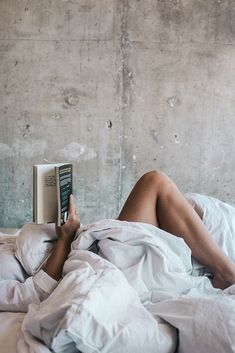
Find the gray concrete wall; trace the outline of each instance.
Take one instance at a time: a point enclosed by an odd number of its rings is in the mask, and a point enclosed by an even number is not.
[[[45,159],[51,161],[72,161],[75,167],[75,194],[83,223],[107,217],[115,217],[129,191],[138,177],[148,169],[162,169],[174,179],[181,189],[205,193],[231,201],[235,201],[235,143],[234,139],[235,113],[235,2],[227,0],[51,0],[0,0],[0,188],[1,192],[0,213],[0,226],[19,226],[32,219],[32,165]]]

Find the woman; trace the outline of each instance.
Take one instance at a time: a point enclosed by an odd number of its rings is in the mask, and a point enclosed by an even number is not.
[[[117,219],[121,221],[142,222],[151,224],[177,236],[182,237],[191,250],[194,257],[201,263],[210,269],[214,275],[213,280],[214,287],[223,289],[235,283],[235,265],[223,252],[212,238],[208,231],[202,222],[201,218],[200,210],[192,206],[181,193],[173,181],[168,176],[161,172],[157,171],[152,171],[143,175],[135,185]],[[9,290],[4,290],[4,286],[0,285],[0,310],[27,310],[27,305],[31,302],[38,302],[46,298],[55,287],[61,278],[64,264],[70,251],[71,244],[80,225],[80,221],[77,212],[71,195],[69,207],[69,217],[64,225],[56,228],[58,239],[53,251],[41,270],[33,277],[28,278],[25,283],[15,283],[7,284]],[[11,293],[10,297],[6,297],[6,293]]]
[[[142,222],[151,224],[177,236],[182,237],[191,250],[194,257],[202,264],[211,269],[214,275],[213,283],[214,287],[223,289],[235,283],[235,264],[226,256],[215,242],[202,222],[201,218],[200,210],[192,207],[179,190],[175,184],[168,176],[161,172],[157,171],[152,171],[143,175],[135,185],[117,219],[123,221]],[[65,225],[57,229],[58,241],[54,251],[44,267],[44,271],[48,273],[53,279],[60,280],[64,263],[70,250],[70,246],[78,228],[81,226],[71,197],[70,208],[70,215],[68,220]]]

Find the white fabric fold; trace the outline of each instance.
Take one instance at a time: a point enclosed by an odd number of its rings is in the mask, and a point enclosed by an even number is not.
[[[46,299],[56,286],[59,283],[53,279],[49,276],[42,269],[34,276],[29,277],[22,283],[15,280],[4,280],[0,281],[0,311],[27,312],[29,304],[34,303],[39,304],[42,300]]]
[[[50,296],[39,305],[33,304],[29,306],[29,311],[25,317],[24,324],[25,333],[41,340],[56,353],[63,353],[80,351],[84,353],[124,353],[141,353],[145,351],[149,353],[155,353],[157,348],[158,353],[174,353],[176,345],[176,331],[169,325],[154,319],[141,303],[135,290],[130,286],[120,270],[106,260],[91,252],[83,250],[73,250],[66,263],[64,277]]]
[[[16,240],[16,247],[15,256],[20,262],[24,269],[28,275],[34,275],[41,267],[43,263],[51,253],[55,244],[57,238],[55,230],[55,224],[46,224],[42,225],[34,224],[26,224],[20,231],[18,236]]]
[[[206,291],[210,290],[213,294],[216,289],[213,288],[209,279],[203,276],[192,276],[192,272],[191,251],[182,238],[177,237],[158,228],[152,225],[138,222],[126,222],[115,220],[103,220],[92,225],[84,227],[77,233],[77,238],[72,245],[72,249],[84,249],[89,248],[94,241],[98,239],[99,254],[121,269],[131,286],[136,289],[143,303],[153,294],[156,302],[159,294],[159,300],[184,293],[195,287],[202,288]]]

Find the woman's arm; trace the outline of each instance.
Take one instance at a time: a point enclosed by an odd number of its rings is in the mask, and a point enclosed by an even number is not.
[[[56,227],[56,230],[58,238],[57,242],[52,253],[46,262],[42,269],[51,277],[57,281],[61,279],[64,264],[70,251],[71,245],[77,230],[80,228],[80,219],[76,214],[76,210],[73,199],[73,195],[70,195],[69,204],[69,215],[67,220],[65,224],[60,227]]]
[[[57,281],[61,278],[64,264],[70,251],[70,247],[77,230],[80,226],[80,221],[77,215],[72,196],[71,195],[69,202],[69,215],[68,219],[64,225],[56,228],[58,239],[53,251],[40,271],[33,276],[27,278],[25,282],[22,283],[15,280],[2,280],[0,286],[0,311],[17,311],[27,312],[29,303],[34,303],[39,304],[41,301],[46,299],[57,285]]]

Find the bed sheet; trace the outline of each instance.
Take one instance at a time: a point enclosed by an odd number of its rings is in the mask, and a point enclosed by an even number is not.
[[[105,220],[81,228],[72,246],[72,250],[64,267],[64,277],[50,297],[39,305],[30,304],[28,313],[24,316],[22,326],[23,340],[18,340],[18,353],[27,353],[23,345],[30,347],[32,353],[44,353],[46,347],[37,344],[42,341],[56,352],[75,352],[79,350],[86,353],[121,353],[156,352],[173,353],[176,348],[178,331],[179,342],[178,353],[235,353],[235,285],[223,291],[213,288],[209,279],[205,275],[206,269],[192,260],[190,250],[181,238],[176,237],[155,227],[141,223],[123,222],[112,220]],[[204,211],[203,221],[217,242],[230,257],[235,261],[235,209],[216,199],[196,194],[189,195]],[[87,251],[94,242],[98,240],[99,256]],[[32,256],[27,260],[27,252],[24,259],[25,265],[31,267],[32,274],[36,264],[32,262]],[[24,255],[23,244],[20,250]]]
[[[0,312],[0,349],[1,353],[16,353],[17,351],[17,347],[18,341],[21,335],[21,327],[25,314],[23,313],[14,313]]]
[[[29,350],[34,353],[44,352],[47,346],[52,348],[54,352],[80,352],[94,353],[103,352],[122,353],[125,349],[125,353],[142,353],[144,348],[150,353],[154,353],[158,346],[158,353],[174,353],[177,340],[176,330],[161,319],[153,316],[147,311],[141,302],[137,293],[129,284],[122,272],[114,265],[100,256],[86,250],[74,249],[71,252],[64,268],[63,278],[50,297],[39,305],[31,304],[27,313],[24,317],[21,327],[23,336],[18,340],[17,352],[25,353]],[[27,225],[20,234],[16,244],[21,245],[21,254],[24,254],[24,264],[32,274],[38,265],[38,256],[35,262],[28,250],[29,244],[34,242],[32,226]],[[21,244],[21,233],[25,241]],[[39,342],[43,342],[47,345],[39,346]],[[43,255],[39,251],[39,256]]]
[[[0,312],[0,352],[3,353],[51,353],[47,346],[33,337],[28,336],[22,332],[23,326],[23,322],[26,315],[25,313],[18,313]],[[70,353],[69,351],[66,353]]]

